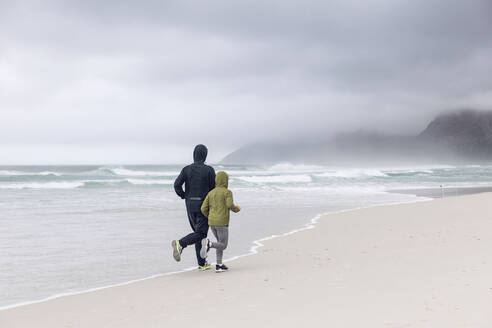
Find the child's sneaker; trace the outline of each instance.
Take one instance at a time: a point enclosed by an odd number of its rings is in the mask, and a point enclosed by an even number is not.
[[[206,258],[209,251],[212,245],[212,243],[209,239],[205,238],[201,240],[201,247],[200,254],[201,258],[205,259]]]
[[[174,259],[178,262],[181,260],[181,256],[182,248],[180,245],[178,240],[174,240],[172,241],[173,255]]]
[[[211,266],[208,262],[204,262],[206,263],[202,266],[199,266],[198,269],[200,271],[205,271],[210,269],[211,267]]]
[[[217,273],[222,272],[228,271],[228,267],[224,264],[220,264],[222,265],[216,265],[216,269],[215,270]]]

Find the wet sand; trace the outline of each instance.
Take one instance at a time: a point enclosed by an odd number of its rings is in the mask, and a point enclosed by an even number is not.
[[[488,186],[480,187],[450,187],[444,186],[441,188],[429,188],[407,189],[397,189],[389,190],[389,192],[395,193],[415,195],[419,197],[438,198],[450,197],[457,196],[469,195],[481,193],[492,192],[492,187]]]

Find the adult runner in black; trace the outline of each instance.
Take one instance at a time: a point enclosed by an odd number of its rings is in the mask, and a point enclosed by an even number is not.
[[[180,261],[182,252],[187,246],[194,244],[195,248],[198,265],[200,270],[207,270],[211,266],[200,256],[201,244],[202,239],[206,238],[209,229],[208,220],[201,212],[201,206],[205,198],[209,191],[215,188],[215,172],[213,168],[205,164],[205,161],[209,150],[203,145],[199,144],[195,148],[193,153],[194,163],[183,168],[180,174],[175,181],[174,186],[175,191],[178,196],[185,200],[189,222],[193,232],[178,240],[172,240],[173,256],[176,261]]]

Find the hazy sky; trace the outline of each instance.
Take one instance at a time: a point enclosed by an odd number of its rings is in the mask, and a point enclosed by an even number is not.
[[[457,0],[289,1],[184,1],[124,1],[120,0],[48,1],[0,0],[0,163],[155,163],[188,162],[195,143],[205,143],[209,148],[210,162],[218,161],[229,151],[250,142],[296,136],[327,136],[341,130],[374,129],[402,133],[418,133],[438,112],[464,107],[492,109],[492,1]]]

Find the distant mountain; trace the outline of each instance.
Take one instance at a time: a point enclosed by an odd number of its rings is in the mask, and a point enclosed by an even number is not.
[[[429,124],[427,128],[419,135],[419,139],[426,143],[432,143],[450,151],[460,157],[467,158],[488,160],[492,159],[492,112],[474,111],[468,110],[439,116]]]
[[[390,135],[364,131],[341,134],[331,139],[324,141],[306,141],[267,143],[258,143],[245,146],[233,152],[225,157],[222,162],[230,164],[265,164],[282,162],[286,161],[294,163],[323,163],[353,165],[368,164],[381,164],[451,162],[461,163],[483,161],[492,161],[492,112],[465,110],[439,116],[429,123],[425,130],[415,136],[406,136]]]

